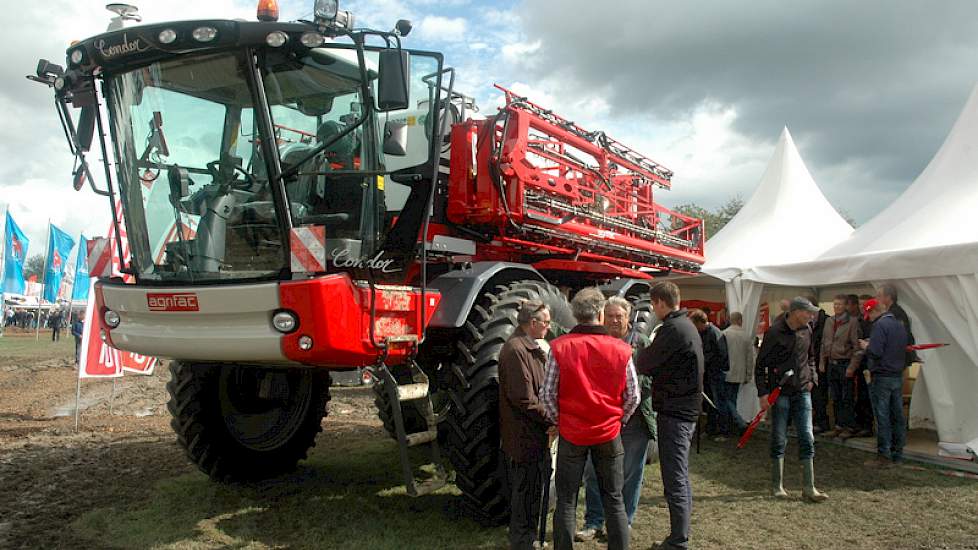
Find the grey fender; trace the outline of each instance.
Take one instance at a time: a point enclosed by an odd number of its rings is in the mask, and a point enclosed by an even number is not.
[[[493,279],[498,285],[520,280],[538,280],[546,283],[545,278],[531,266],[523,264],[504,262],[476,262],[463,269],[451,271],[432,280],[427,287],[441,291],[441,300],[428,328],[457,328],[461,327],[484,287]]]
[[[622,278],[613,280],[606,284],[599,287],[606,297],[617,296],[622,297],[647,292],[651,289],[653,282],[645,280]]]

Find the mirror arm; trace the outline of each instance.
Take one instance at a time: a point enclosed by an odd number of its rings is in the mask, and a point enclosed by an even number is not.
[[[77,133],[70,113],[64,100],[59,97],[56,101],[56,105],[60,120],[68,142],[70,150],[79,165],[75,172],[77,182],[77,171],[83,171],[82,175],[88,182],[93,192],[101,196],[112,196],[109,191],[98,189],[90,171],[89,166],[85,158],[85,153],[79,145]],[[77,185],[76,190],[80,190],[81,185]]]

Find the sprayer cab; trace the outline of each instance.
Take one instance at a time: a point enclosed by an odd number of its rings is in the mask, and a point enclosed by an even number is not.
[[[412,287],[414,246],[390,255],[384,246],[402,218],[415,224],[417,218],[399,215],[411,197],[423,203],[427,194],[416,190],[434,180],[436,125],[441,94],[442,55],[401,48],[401,37],[410,32],[410,23],[402,20],[389,32],[354,29],[354,15],[338,9],[336,1],[316,1],[313,21],[279,22],[276,2],[263,0],[258,4],[258,21],[198,20],[127,26],[140,21],[135,7],[108,5],[114,16],[107,32],[75,43],[67,51],[64,67],[42,60],[31,79],[54,88],[58,109],[76,161],[73,178],[77,190],[86,184],[111,199],[116,234],[127,238],[113,240],[127,281],[106,277],[95,286],[100,318],[114,320],[103,324],[103,338],[118,348],[148,355],[187,360],[312,365],[339,369],[373,365],[382,359],[394,365],[413,353],[438,302],[438,292]],[[86,154],[95,147],[103,159],[104,186],[97,186]],[[407,124],[429,128],[422,132],[395,131]],[[388,177],[395,170],[407,176],[401,184]],[[309,248],[318,249],[318,262],[310,260]]]
[[[400,37],[410,31],[410,23],[402,20],[389,32],[353,29],[353,14],[338,9],[336,1],[316,1],[313,21],[279,22],[276,2],[259,2],[259,21],[198,20],[125,27],[123,23],[139,19],[131,7],[109,6],[117,14],[107,32],[73,44],[67,51],[65,68],[42,60],[33,79],[53,87],[76,161],[73,180],[77,189],[87,182],[101,195],[119,195],[131,250],[131,265],[125,267],[140,283],[182,283],[291,277],[289,237],[294,227],[315,226],[325,230],[329,263],[320,272],[344,271],[375,259],[410,193],[410,187],[387,180],[393,166],[401,170],[432,165],[431,131],[411,136],[426,143],[403,144],[406,133],[391,130],[391,119],[431,125],[437,116],[433,108],[418,114],[419,105],[437,105],[443,61],[439,54],[401,49]],[[96,144],[117,158],[116,174],[105,167],[108,189],[97,189],[85,154]],[[107,119],[108,131],[94,132]],[[94,137],[110,135],[111,144]],[[81,110],[76,118],[70,106]]]

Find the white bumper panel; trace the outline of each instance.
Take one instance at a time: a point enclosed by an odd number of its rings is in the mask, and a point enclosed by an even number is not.
[[[119,313],[121,320],[119,326],[110,332],[113,344],[120,349],[150,356],[186,360],[216,361],[267,362],[280,363],[289,362],[281,352],[281,334],[272,327],[271,320],[273,312],[279,308],[278,283],[267,283],[224,286],[186,287],[179,288],[137,287],[129,285],[103,285],[104,306]],[[150,307],[150,294],[157,310],[161,301],[155,297],[169,294],[196,295],[196,311],[154,311]]]

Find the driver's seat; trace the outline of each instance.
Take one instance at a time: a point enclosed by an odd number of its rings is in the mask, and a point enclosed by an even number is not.
[[[351,131],[330,145],[325,148],[324,152],[327,160],[335,169],[348,170],[354,169],[354,140]],[[342,133],[344,129],[335,121],[328,120],[319,126],[317,133],[317,139],[319,143],[327,143],[335,138]]]

